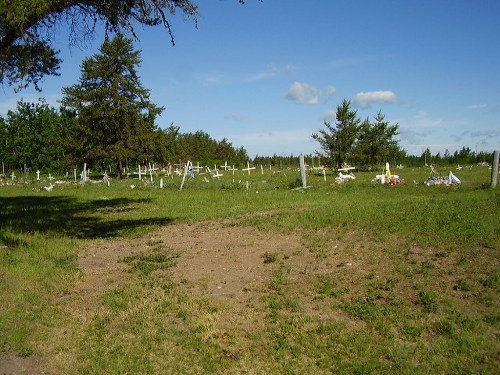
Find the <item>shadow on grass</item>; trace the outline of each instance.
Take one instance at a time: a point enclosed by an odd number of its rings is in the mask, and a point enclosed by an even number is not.
[[[83,239],[106,238],[116,237],[125,231],[148,225],[164,225],[171,222],[173,218],[151,218],[106,220],[106,214],[133,211],[135,204],[148,203],[150,199],[131,199],[125,198],[103,199],[88,201],[82,201],[68,196],[55,197],[19,196],[6,198],[0,196],[0,244],[15,245],[12,241],[19,241],[8,234],[32,233],[37,232]]]

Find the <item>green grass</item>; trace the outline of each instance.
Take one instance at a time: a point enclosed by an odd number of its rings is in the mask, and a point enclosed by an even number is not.
[[[180,178],[165,179],[165,189],[138,180],[112,181],[111,186],[66,184],[49,192],[36,192],[36,185],[0,186],[0,351],[16,352],[21,357],[38,356],[62,373],[102,374],[211,373],[251,373],[428,374],[495,374],[500,367],[499,320],[500,302],[500,191],[489,189],[489,170],[476,167],[456,173],[464,181],[461,187],[424,186],[421,182],[428,176],[428,169],[404,169],[398,172],[407,183],[392,187],[371,184],[374,173],[359,173],[356,180],[344,185],[331,186],[332,174],[325,183],[322,176],[309,175],[307,190],[290,190],[297,180],[297,172],[238,174],[206,183],[202,178],[188,179],[180,192]],[[293,267],[294,252],[266,252],[261,260],[272,274],[252,311],[263,318],[244,331],[219,328],[225,307],[207,296],[193,294],[186,285],[172,282],[169,272],[180,253],[163,252],[164,244],[151,243],[151,252],[123,258],[130,271],[127,282],[101,294],[95,314],[83,322],[64,313],[64,298],[72,292],[81,275],[76,263],[81,247],[93,242],[140,237],[163,225],[231,218],[233,225],[252,225],[262,230],[298,233],[314,261],[307,267]]]

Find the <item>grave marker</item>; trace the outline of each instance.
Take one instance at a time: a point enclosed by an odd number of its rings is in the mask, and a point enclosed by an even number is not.
[[[243,168],[242,171],[248,171],[248,175],[250,175],[251,170],[255,169],[255,167],[250,167],[249,162],[247,162],[247,168]]]
[[[239,170],[233,166],[235,165],[232,166],[232,167],[227,170],[232,171],[232,175],[234,176],[236,170]]]
[[[185,180],[188,170],[191,166],[192,169],[192,165],[191,161],[188,160],[188,162],[186,164],[184,171],[182,180],[181,185],[179,190],[182,190]]]
[[[494,188],[495,188],[497,184],[499,165],[499,156],[500,152],[497,150],[495,150],[493,156],[493,162],[491,180],[491,187]]]
[[[215,170],[214,174],[212,174],[212,178],[213,177],[218,179],[223,176],[223,174],[220,174],[218,170]]]
[[[81,175],[82,182],[85,183],[87,180],[87,165],[88,164],[84,163],[84,167]]]
[[[304,189],[307,188],[307,180],[305,166],[304,157],[302,153],[299,158],[300,168],[301,177],[302,181],[302,186]]]
[[[197,166],[195,168],[193,165],[193,170],[194,168],[199,175],[200,171],[201,170],[203,169],[203,167],[200,167],[199,162],[197,162]]]

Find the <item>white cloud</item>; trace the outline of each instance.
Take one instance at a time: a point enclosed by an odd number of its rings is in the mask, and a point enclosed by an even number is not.
[[[357,93],[353,99],[353,102],[362,108],[368,108],[374,103],[393,103],[398,100],[397,96],[391,91],[375,91],[371,92],[363,92]]]
[[[302,105],[314,105],[319,103],[319,99],[321,91],[315,87],[310,85],[306,83],[301,83],[294,81],[287,91],[284,96],[286,99]]]
[[[469,109],[480,109],[485,108],[488,106],[485,104],[473,104],[475,105],[470,105],[465,108]]]
[[[331,85],[327,87],[326,91],[326,95],[330,96],[334,94],[335,94],[336,90],[337,89],[333,86]]]
[[[249,82],[253,82],[262,80],[274,77],[276,75],[289,73],[297,69],[296,68],[293,64],[288,64],[284,66],[272,66],[263,72],[262,72],[255,74],[248,79]]]
[[[270,71],[271,72],[276,74],[285,73],[289,73],[297,69],[296,68],[293,64],[288,64],[282,67],[278,67],[274,66],[269,69]]]

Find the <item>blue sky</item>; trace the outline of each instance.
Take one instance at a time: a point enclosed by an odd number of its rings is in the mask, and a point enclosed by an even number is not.
[[[380,110],[391,123],[400,125],[400,143],[410,154],[420,154],[427,146],[433,153],[469,147],[474,151],[491,151],[500,148],[500,0],[307,0],[247,0],[243,6],[236,0],[194,1],[199,3],[198,27],[178,14],[172,21],[176,45],[172,46],[167,32],[161,27],[139,29],[136,47],[141,50],[143,62],[139,69],[143,85],[151,91],[151,100],[166,109],[157,122],[162,128],[174,123],[184,132],[205,131],[216,139],[228,138],[236,147],[244,146],[250,157],[259,155],[314,153],[320,146],[310,138],[312,133],[324,127],[324,121],[333,121],[337,105],[344,99],[349,99],[361,118],[372,117]],[[96,52],[102,41],[101,34],[85,49],[68,48],[67,33],[59,29],[56,45],[62,50],[63,63],[60,77],[46,77],[41,94],[29,89],[16,94],[6,86],[0,94],[0,114],[4,115],[19,99],[34,100],[42,95],[54,106],[61,97],[61,87],[77,83],[81,59]]]

